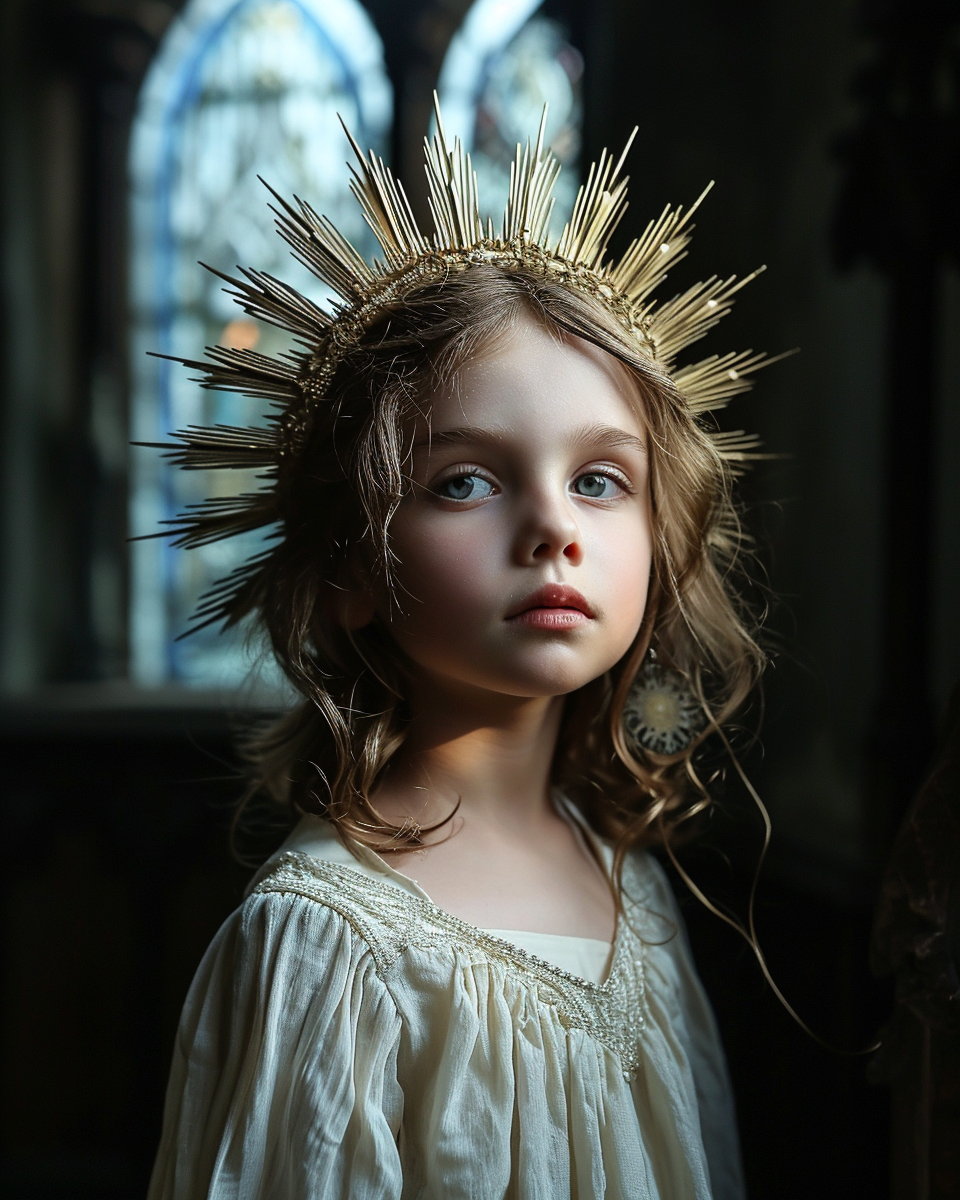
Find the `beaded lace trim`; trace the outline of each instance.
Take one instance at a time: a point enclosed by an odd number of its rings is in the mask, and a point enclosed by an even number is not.
[[[610,972],[602,984],[591,982],[460,919],[424,899],[348,868],[293,851],[280,856],[273,870],[255,887],[253,894],[292,893],[322,904],[338,912],[369,948],[381,978],[408,948],[480,953],[532,987],[535,999],[554,1008],[564,1028],[581,1030],[613,1051],[619,1059],[628,1080],[641,1062],[639,1035],[646,1023],[646,992],[643,944],[630,917],[631,901],[624,895],[625,912],[618,924]]]

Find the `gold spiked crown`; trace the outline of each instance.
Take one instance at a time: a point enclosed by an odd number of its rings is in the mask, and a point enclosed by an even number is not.
[[[196,547],[283,521],[279,474],[293,468],[306,440],[314,412],[326,402],[337,366],[385,311],[423,287],[478,264],[527,269],[603,302],[643,353],[669,375],[693,415],[716,410],[751,387],[750,374],[777,360],[751,351],[714,355],[677,370],[676,356],[730,312],[736,293],[760,271],[741,279],[712,277],[659,305],[649,297],[672,265],[685,256],[692,229],[691,218],[712,184],[689,209],[666,207],[616,263],[605,259],[609,240],[625,210],[628,178],[620,174],[637,129],[617,161],[605,150],[579,190],[571,217],[554,245],[547,240],[560,164],[544,145],[546,109],[534,145],[517,146],[501,229],[481,217],[476,176],[458,138],[450,148],[437,106],[437,133],[424,143],[433,235],[421,233],[401,184],[371,150],[367,157],[344,128],[357,160],[350,185],[384,257],[369,264],[329,220],[297,197],[293,207],[274,192],[277,229],[295,255],[335,295],[329,311],[266,273],[240,268],[242,279],[220,274],[245,313],[292,333],[300,347],[275,358],[246,349],[208,347],[206,361],[176,360],[201,372],[200,386],[266,400],[272,409],[265,428],[194,427],[172,434],[177,442],[158,446],[174,464],[193,470],[226,468],[256,470],[265,485],[255,492],[206,500],[165,523],[177,546]],[[238,606],[271,555],[269,549],[240,567],[202,598],[195,627],[236,618]],[[719,455],[734,467],[758,456],[756,437],[741,432],[710,431]]]

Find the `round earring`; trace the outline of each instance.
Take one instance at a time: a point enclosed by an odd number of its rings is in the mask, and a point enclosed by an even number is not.
[[[625,699],[622,721],[625,733],[631,748],[668,756],[683,752],[702,731],[706,724],[706,716],[701,705],[688,689],[683,676],[659,663],[651,649],[651,658],[643,664]]]

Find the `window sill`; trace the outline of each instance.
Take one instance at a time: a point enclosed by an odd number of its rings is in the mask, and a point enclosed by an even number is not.
[[[290,696],[274,689],[256,688],[205,690],[173,685],[155,688],[139,687],[124,681],[95,682],[48,685],[29,692],[0,694],[0,738],[44,737],[55,734],[68,737],[127,736],[162,738],[187,734],[228,736],[259,718],[270,718],[290,706]]]

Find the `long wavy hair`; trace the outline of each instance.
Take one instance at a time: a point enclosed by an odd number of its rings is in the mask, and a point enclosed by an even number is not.
[[[294,709],[245,744],[252,782],[238,819],[242,823],[252,797],[265,797],[292,819],[300,812],[318,812],[348,836],[382,852],[417,846],[424,831],[387,822],[373,802],[378,783],[405,741],[408,666],[384,623],[348,631],[337,619],[337,593],[349,561],[358,551],[391,583],[391,520],[407,489],[412,429],[417,419],[429,419],[428,398],[520,320],[534,320],[559,338],[581,337],[614,357],[632,380],[634,402],[648,438],[654,543],[652,573],[645,616],[632,647],[611,670],[568,696],[551,778],[599,834],[615,843],[618,865],[631,847],[665,840],[676,826],[711,802],[695,765],[699,744],[731,720],[759,679],[765,662],[752,617],[742,595],[744,542],[732,492],[732,473],[666,373],[640,352],[604,305],[525,270],[476,265],[416,292],[386,312],[342,362],[297,469],[285,483],[286,520],[281,550],[248,605],[300,700]],[[629,689],[651,646],[660,662],[682,674],[708,717],[703,734],[682,753],[668,757],[635,750],[622,734],[622,711]]]

